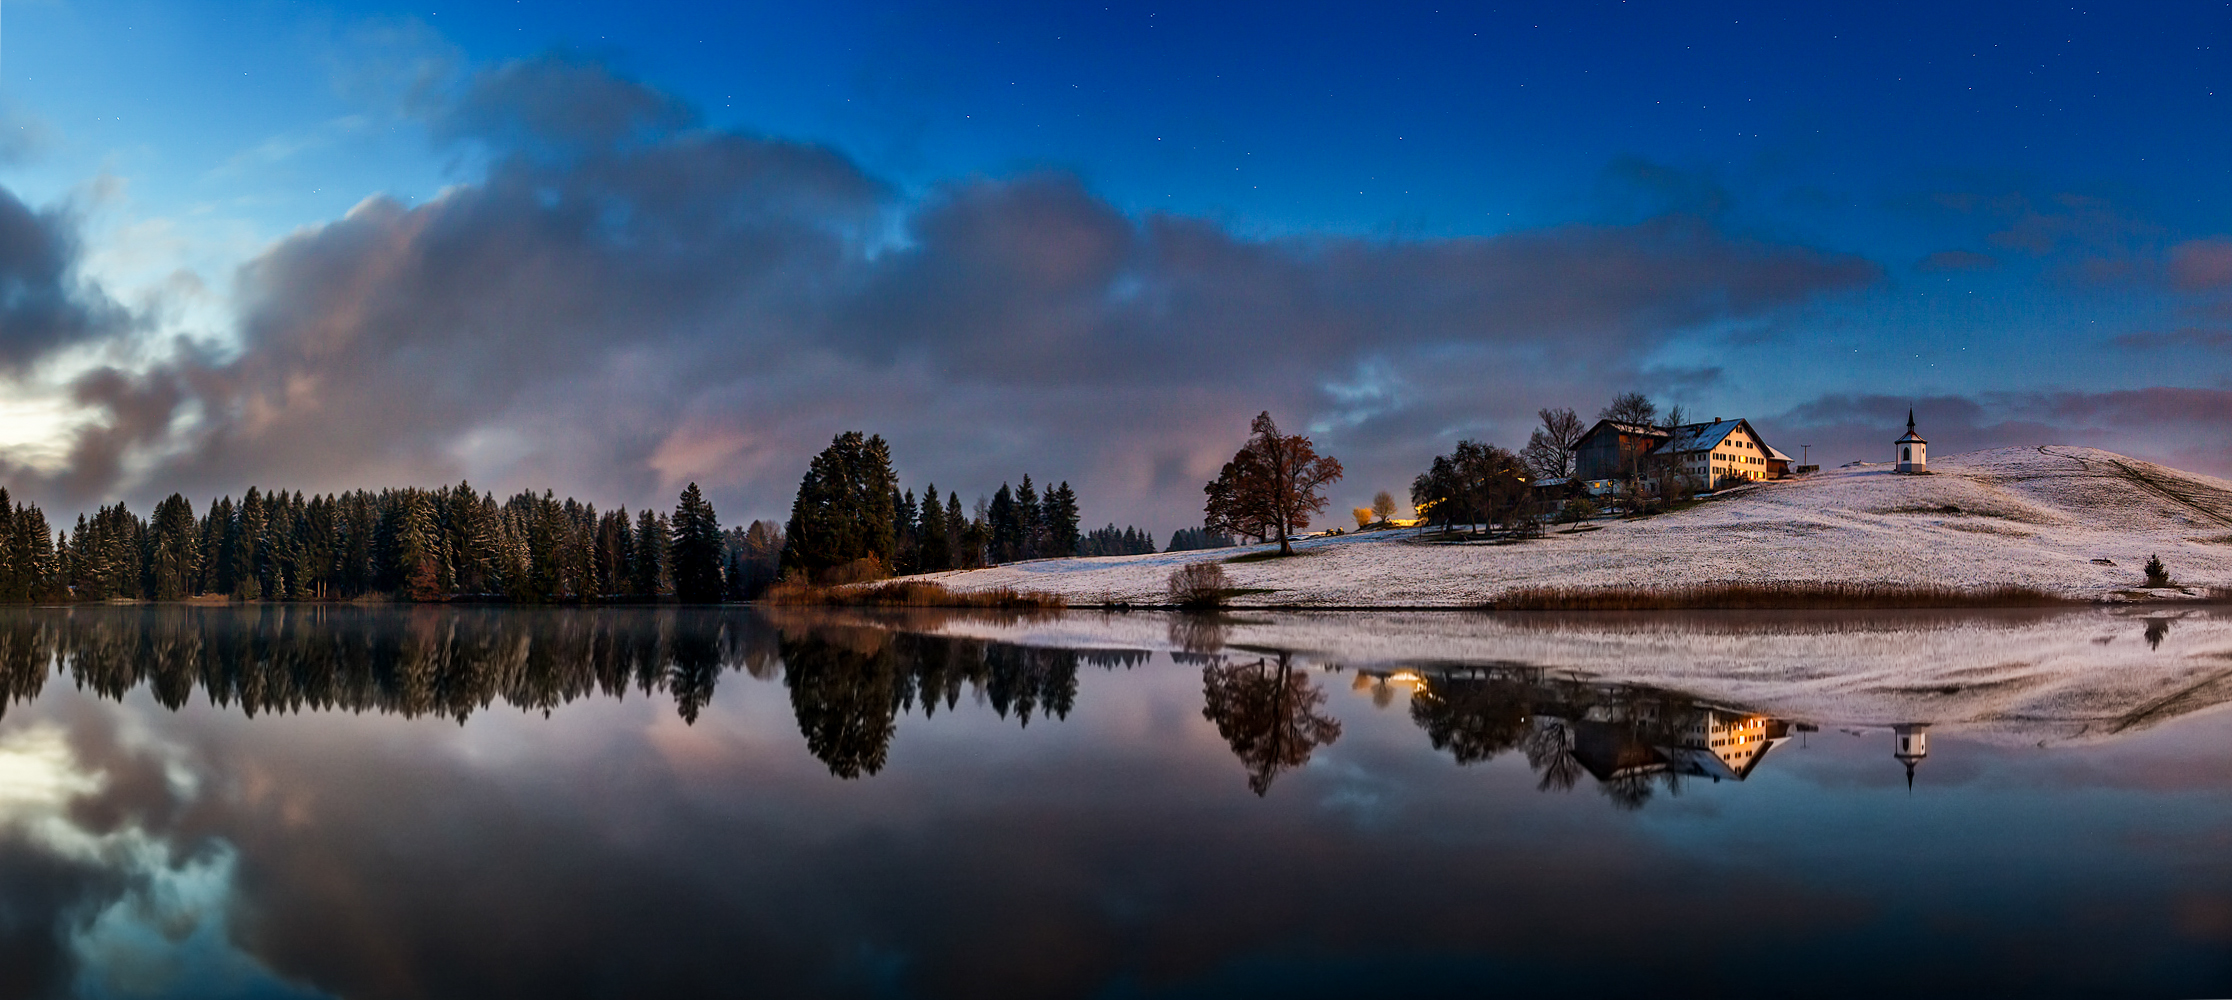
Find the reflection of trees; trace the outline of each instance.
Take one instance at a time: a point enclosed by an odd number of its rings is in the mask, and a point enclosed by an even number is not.
[[[1528,733],[1535,686],[1526,675],[1497,675],[1442,678],[1414,692],[1409,708],[1413,719],[1427,734],[1435,749],[1449,751],[1460,765],[1483,762],[1516,747]]]
[[[782,632],[780,651],[797,718],[810,750],[839,777],[855,778],[876,773],[883,765],[901,713],[919,706],[925,717],[957,705],[965,688],[973,692],[999,716],[1027,726],[1033,716],[1065,718],[1074,707],[1080,666],[1129,667],[1145,661],[1147,653],[1128,651],[1086,651],[1022,646],[889,631],[871,627],[811,623]]]
[[[1587,773],[1616,808],[1639,809],[1661,790],[1677,796],[1687,778],[1742,780],[1770,748],[1790,731],[1786,721],[1701,703],[1674,692],[1632,686],[1546,679],[1538,670],[1517,665],[1431,672],[1412,697],[1411,714],[1436,749],[1448,751],[1459,764],[1483,763],[1516,748],[1538,776],[1538,790],[1569,791]]]
[[[1317,746],[1332,744],[1342,732],[1340,722],[1318,711],[1327,702],[1327,694],[1293,666],[1290,655],[1281,653],[1275,665],[1263,658],[1250,663],[1212,663],[1204,668],[1204,717],[1213,723],[1248,770],[1250,789],[1262,797],[1280,772],[1306,763]]]
[[[114,700],[144,684],[157,702],[176,710],[200,690],[213,704],[238,708],[245,714],[331,710],[465,718],[498,704],[542,713],[581,698],[640,690],[671,695],[684,718],[692,721],[709,701],[720,673],[748,665],[748,653],[770,663],[765,628],[731,627],[750,620],[736,614],[692,609],[618,609],[557,612],[455,608],[379,609],[252,605],[235,607],[78,608],[66,611],[10,610],[0,617],[0,705],[37,696],[48,672],[60,666],[80,689]]]
[[[884,765],[901,705],[899,674],[887,633],[861,631],[859,647],[819,638],[783,643],[785,678],[797,720],[810,752],[841,779],[877,773]]]
[[[2159,617],[2150,617],[2145,619],[2143,637],[2151,649],[2157,649],[2170,630],[2171,619]]]
[[[1529,766],[1540,776],[1537,788],[1541,791],[1571,791],[1585,771],[1573,751],[1575,743],[1572,727],[1563,719],[1545,717],[1537,719],[1520,744]]]
[[[1228,640],[1229,627],[1224,616],[1215,612],[1177,614],[1170,619],[1167,630],[1170,642],[1184,653],[1206,655],[1220,653]]]
[[[722,675],[740,669],[769,680],[782,668],[800,724],[815,755],[844,777],[874,774],[883,764],[898,714],[919,704],[925,715],[957,705],[964,692],[1024,726],[1036,718],[1065,718],[1075,708],[1080,667],[1127,668],[1147,659],[1144,652],[1063,650],[954,639],[804,618],[769,620],[755,614],[709,609],[485,609],[446,607],[377,608],[265,605],[11,610],[0,612],[0,709],[38,695],[57,666],[80,688],[114,700],[143,685],[158,702],[176,710],[200,692],[212,703],[250,714],[333,710],[466,719],[497,704],[543,713],[583,698],[640,692],[670,697],[680,717],[693,724],[711,702]]]

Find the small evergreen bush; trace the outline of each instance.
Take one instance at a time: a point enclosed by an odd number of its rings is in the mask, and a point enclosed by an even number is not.
[[[2171,580],[2165,566],[2156,555],[2151,555],[2144,568],[2146,576],[2146,586],[2150,588],[2162,588],[2172,586]]]

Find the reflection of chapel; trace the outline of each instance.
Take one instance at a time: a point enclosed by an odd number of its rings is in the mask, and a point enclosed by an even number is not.
[[[1907,474],[1923,474],[1927,472],[1926,455],[1928,441],[1917,435],[1914,414],[1910,408],[1906,433],[1895,442],[1895,472]]]
[[[1895,740],[1894,758],[1905,766],[1908,788],[1913,787],[1914,767],[1928,755],[1927,724],[1901,724],[1893,727]]]

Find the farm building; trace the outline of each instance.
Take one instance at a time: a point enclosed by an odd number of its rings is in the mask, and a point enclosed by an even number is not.
[[[1782,478],[1789,474],[1790,458],[1770,446],[1746,419],[1718,420],[1664,427],[1601,420],[1575,443],[1576,475],[1594,493],[1608,493],[1630,479],[1652,487],[1662,475],[1681,475],[1708,489],[1730,480],[1758,480]]]

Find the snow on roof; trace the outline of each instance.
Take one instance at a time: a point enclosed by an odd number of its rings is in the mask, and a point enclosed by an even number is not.
[[[1770,445],[1765,445],[1763,441],[1762,444],[1769,458],[1786,462],[1791,461],[1790,456],[1781,452]]]
[[[1671,429],[1672,437],[1660,450],[1671,452],[1687,452],[1708,450],[1717,445],[1742,424],[1742,419],[1682,425]]]
[[[1669,429],[1652,425],[1615,421],[1607,419],[1599,421],[1598,427],[1609,427],[1618,432],[1641,436],[1664,437],[1669,434]],[[1592,427],[1591,434],[1597,429]]]

